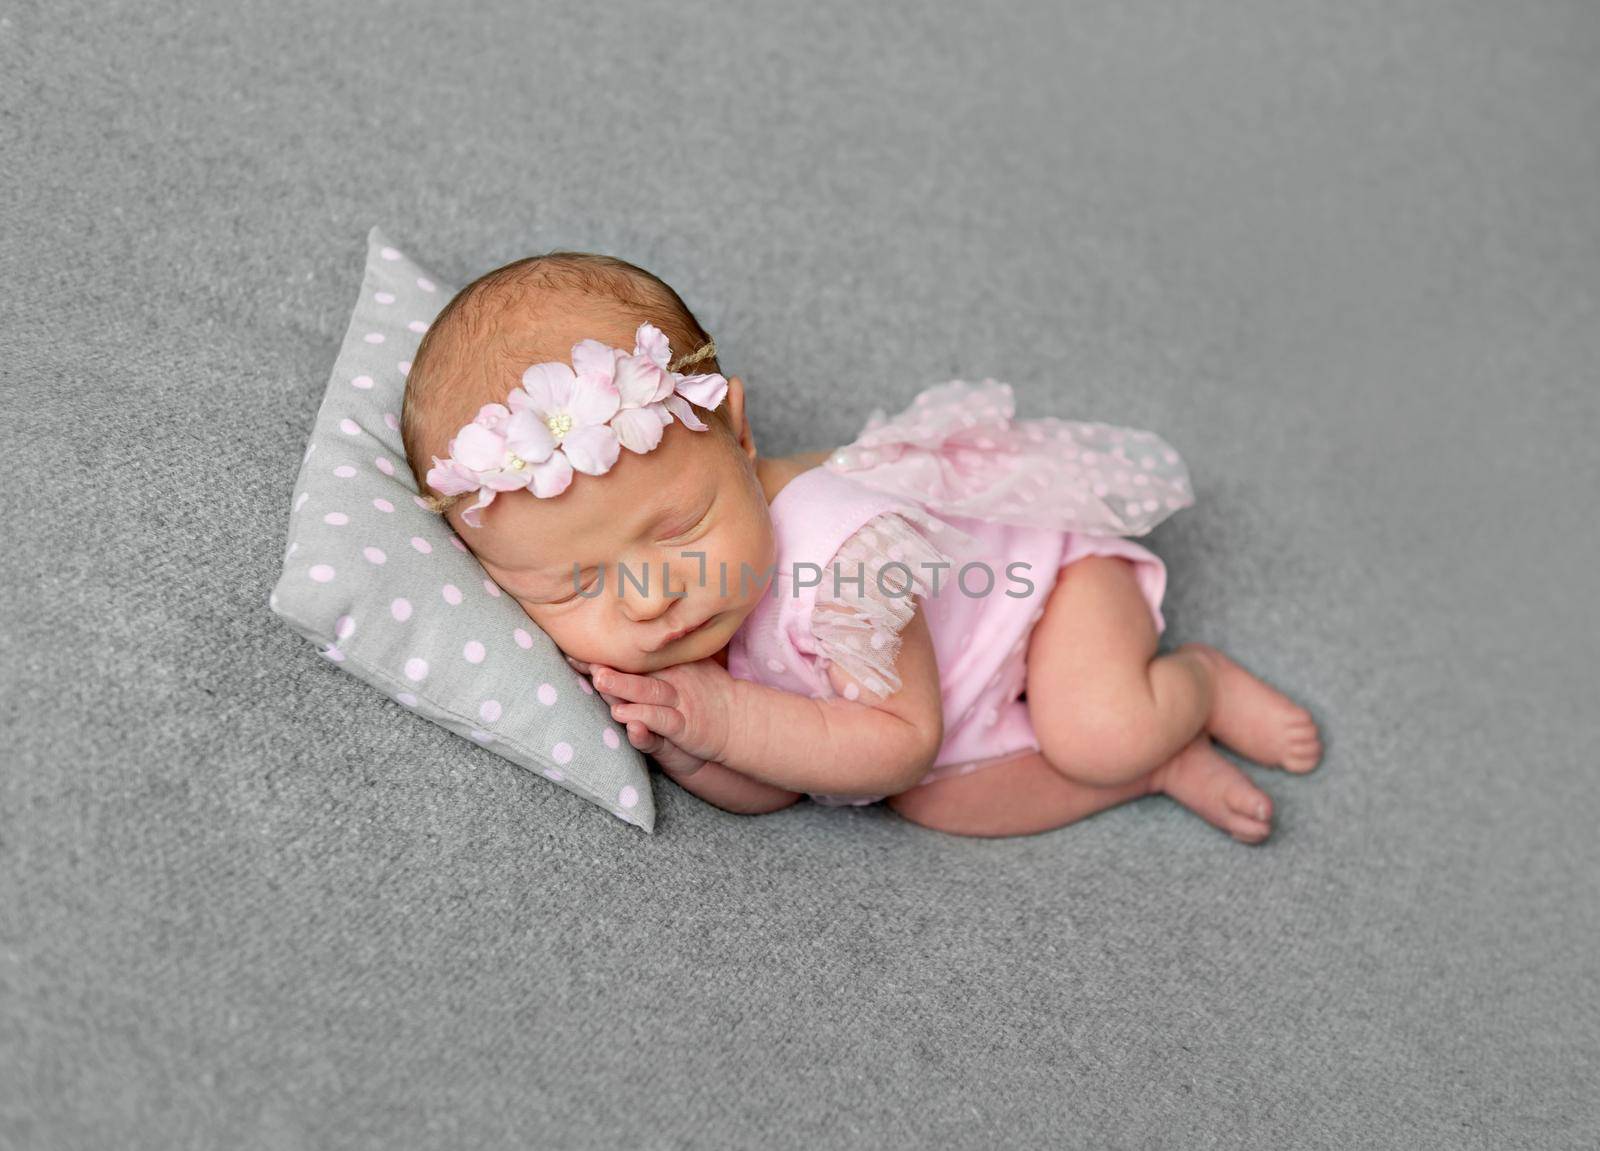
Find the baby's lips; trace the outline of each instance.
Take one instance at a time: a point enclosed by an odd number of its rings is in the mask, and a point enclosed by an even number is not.
[[[589,669],[589,665],[564,654],[564,658],[573,668],[581,673],[587,674]]]

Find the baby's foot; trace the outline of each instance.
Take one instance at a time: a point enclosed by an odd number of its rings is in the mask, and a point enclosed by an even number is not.
[[[1322,751],[1318,729],[1309,712],[1210,645],[1189,642],[1178,649],[1200,655],[1213,670],[1214,701],[1207,729],[1214,737],[1243,756],[1267,766],[1278,766],[1292,773],[1307,773],[1318,765]]]
[[[1272,801],[1242,771],[1216,751],[1208,737],[1202,734],[1151,775],[1151,791],[1165,794],[1240,841],[1253,844],[1264,841],[1271,833]]]

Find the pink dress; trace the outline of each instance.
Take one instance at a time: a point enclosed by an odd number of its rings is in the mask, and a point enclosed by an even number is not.
[[[933,642],[940,679],[945,735],[933,766],[920,783],[978,770],[1012,754],[1039,748],[1024,699],[1027,643],[1064,566],[1087,555],[1117,555],[1131,560],[1159,633],[1166,571],[1159,557],[1125,537],[1142,535],[1193,500],[1184,462],[1166,442],[1147,431],[1051,418],[1016,420],[1010,386],[987,379],[976,385],[957,380],[928,388],[892,420],[875,410],[857,440],[787,483],[770,505],[777,552],[771,587],[729,642],[730,675],[818,698],[836,695],[826,670],[834,662],[869,690],[886,697],[901,687],[894,668],[900,632],[920,603]],[[817,802],[857,806],[885,798],[812,795]]]

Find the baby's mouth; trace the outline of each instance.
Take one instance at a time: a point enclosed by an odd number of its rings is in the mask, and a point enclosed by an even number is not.
[[[657,651],[708,626],[719,617],[721,613],[717,613],[700,623],[670,634],[662,641]]]

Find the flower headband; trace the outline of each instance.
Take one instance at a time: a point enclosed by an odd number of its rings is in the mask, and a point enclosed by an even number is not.
[[[690,404],[714,410],[724,398],[729,384],[720,373],[683,375],[674,370],[716,354],[714,339],[670,366],[669,338],[648,321],[638,326],[633,354],[588,338],[573,345],[570,364],[553,360],[529,366],[505,403],[488,403],[450,440],[447,460],[434,456],[426,484],[448,497],[477,490],[478,501],[461,513],[468,526],[481,527],[481,512],[501,492],[526,488],[539,498],[557,497],[570,485],[574,470],[597,476],[611,470],[623,447],[641,455],[656,449],[674,415],[693,431],[707,431]],[[438,511],[453,501],[432,499],[429,505]]]

